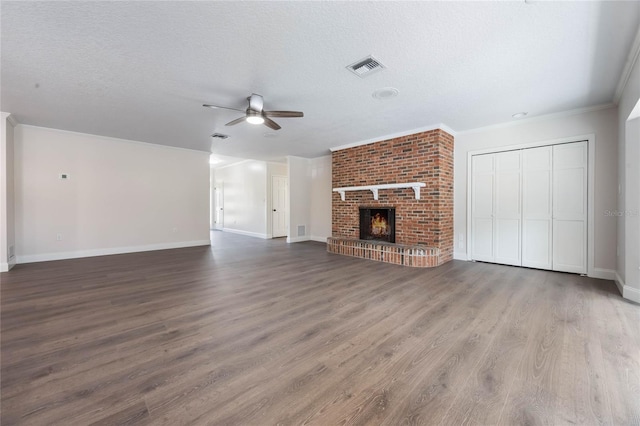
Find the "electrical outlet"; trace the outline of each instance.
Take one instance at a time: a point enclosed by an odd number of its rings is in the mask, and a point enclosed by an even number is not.
[[[62,239],[62,233],[57,233],[56,235],[56,239],[57,241],[61,241]]]

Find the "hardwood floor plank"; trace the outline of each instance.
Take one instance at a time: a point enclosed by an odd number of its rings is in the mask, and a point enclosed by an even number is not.
[[[454,261],[434,269],[415,269],[329,254],[324,244],[311,242],[294,244],[213,232],[213,246],[20,265],[0,276],[1,424],[66,425],[107,424],[299,425],[360,424],[508,424],[527,423],[630,424],[639,423],[640,361],[640,308],[621,299],[613,283],[579,276],[496,265]]]

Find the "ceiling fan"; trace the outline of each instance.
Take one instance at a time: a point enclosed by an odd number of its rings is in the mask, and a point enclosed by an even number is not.
[[[295,117],[304,117],[303,112],[293,111],[263,111],[263,96],[253,93],[247,99],[249,104],[246,110],[207,104],[202,105],[205,107],[219,109],[226,109],[235,111],[244,112],[246,115],[225,124],[229,126],[235,125],[241,122],[246,121],[252,124],[263,124],[274,130],[278,130],[282,127],[269,118],[272,117],[280,117],[284,118]]]

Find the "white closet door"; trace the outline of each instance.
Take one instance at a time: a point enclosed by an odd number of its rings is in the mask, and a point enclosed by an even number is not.
[[[522,266],[544,269],[552,269],[552,151],[551,145],[537,148],[526,149],[522,151],[523,175],[523,198],[522,207],[523,213],[522,236]]]
[[[552,270],[586,274],[587,270],[586,254],[587,250],[587,175],[588,151],[586,141],[553,146],[553,265]]]
[[[494,211],[494,189],[495,167],[495,154],[487,154],[483,155],[477,155],[472,157],[472,240],[471,248],[473,260],[494,262],[494,243],[493,245],[494,231],[493,219]]]
[[[521,151],[509,151],[495,154],[495,162],[496,168],[495,179],[494,226],[495,262],[510,265],[521,265],[521,221],[522,217],[521,208]]]

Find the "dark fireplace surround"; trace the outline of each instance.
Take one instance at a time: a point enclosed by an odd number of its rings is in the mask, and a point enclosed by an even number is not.
[[[359,207],[359,223],[360,233],[359,235],[361,240],[374,240],[395,243],[395,207],[377,207]]]

